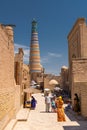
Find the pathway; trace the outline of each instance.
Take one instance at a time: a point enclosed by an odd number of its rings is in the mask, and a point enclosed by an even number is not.
[[[17,121],[17,122],[13,130],[84,130],[82,129],[87,130],[87,121],[80,120],[83,118],[80,119],[77,119],[76,117],[71,114],[73,113],[67,112],[66,113],[66,122],[57,122],[57,114],[55,113],[49,112],[51,113],[46,113],[45,110],[44,96],[42,94],[38,93],[39,94],[34,94],[35,99],[36,97],[37,102],[37,106],[35,110],[30,110],[29,114],[28,115],[27,121]]]

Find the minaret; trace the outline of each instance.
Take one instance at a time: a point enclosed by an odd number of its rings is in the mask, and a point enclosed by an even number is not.
[[[31,80],[36,80],[37,74],[42,72],[41,71],[40,56],[39,43],[38,39],[37,24],[36,20],[33,20],[32,23],[31,37],[30,50],[30,57],[29,62],[30,70]]]

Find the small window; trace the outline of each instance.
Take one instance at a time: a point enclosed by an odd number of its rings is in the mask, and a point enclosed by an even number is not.
[[[74,54],[73,53],[72,58],[76,58],[76,55]]]

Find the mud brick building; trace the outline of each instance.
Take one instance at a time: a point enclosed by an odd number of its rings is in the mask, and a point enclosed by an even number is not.
[[[0,129],[2,129],[7,123],[15,114],[15,108],[16,110],[15,103],[15,86],[16,88],[14,77],[14,50],[13,33],[13,28],[11,26],[7,26],[0,24],[0,127],[1,127]]]
[[[68,35],[68,46],[69,54],[68,52],[69,60],[69,84],[70,88],[69,88],[71,91],[72,98],[72,102],[73,104],[74,93],[77,93],[80,99],[81,113],[83,116],[87,117],[87,104],[86,100],[87,94],[87,26],[85,18],[78,18],[76,22]]]

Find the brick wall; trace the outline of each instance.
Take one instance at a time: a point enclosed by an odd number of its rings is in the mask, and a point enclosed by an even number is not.
[[[19,110],[21,105],[20,100],[20,85],[16,85],[15,90],[15,116],[16,114]]]
[[[2,130],[2,129],[6,124],[12,117],[14,114],[14,109],[15,93],[14,95],[15,91],[14,72],[14,47],[12,39],[10,34],[8,32],[7,28],[4,26],[0,25],[0,118],[1,122],[0,126],[0,130]],[[12,35],[13,38],[13,31],[11,27],[8,29],[11,29]],[[10,35],[10,39],[9,40],[9,35]]]
[[[72,66],[72,73],[73,77],[72,88],[72,102],[73,104],[74,94],[75,93],[77,93],[80,99],[81,107],[81,114],[86,117],[87,117],[87,59],[75,59],[74,61],[73,59]]]
[[[67,39],[68,37],[68,48],[69,62],[69,86],[71,90],[72,82],[72,71],[71,73],[72,69],[72,58],[87,58],[87,28],[86,19],[84,18],[78,18],[70,31],[70,34],[69,32]],[[79,77],[76,77],[78,78],[74,80],[78,80]],[[84,77],[85,76],[81,77],[84,78]],[[79,74],[78,76],[80,76]]]
[[[74,93],[77,93],[79,97],[80,101],[81,110],[81,114],[85,117],[87,117],[87,82],[76,82],[73,84],[72,97],[72,103],[74,103]]]
[[[74,79],[73,78],[74,82],[80,82],[78,81],[83,82],[87,82],[87,59],[84,59],[80,58],[82,59],[77,58],[79,59],[74,59],[72,62],[72,72],[74,75],[73,77]]]

